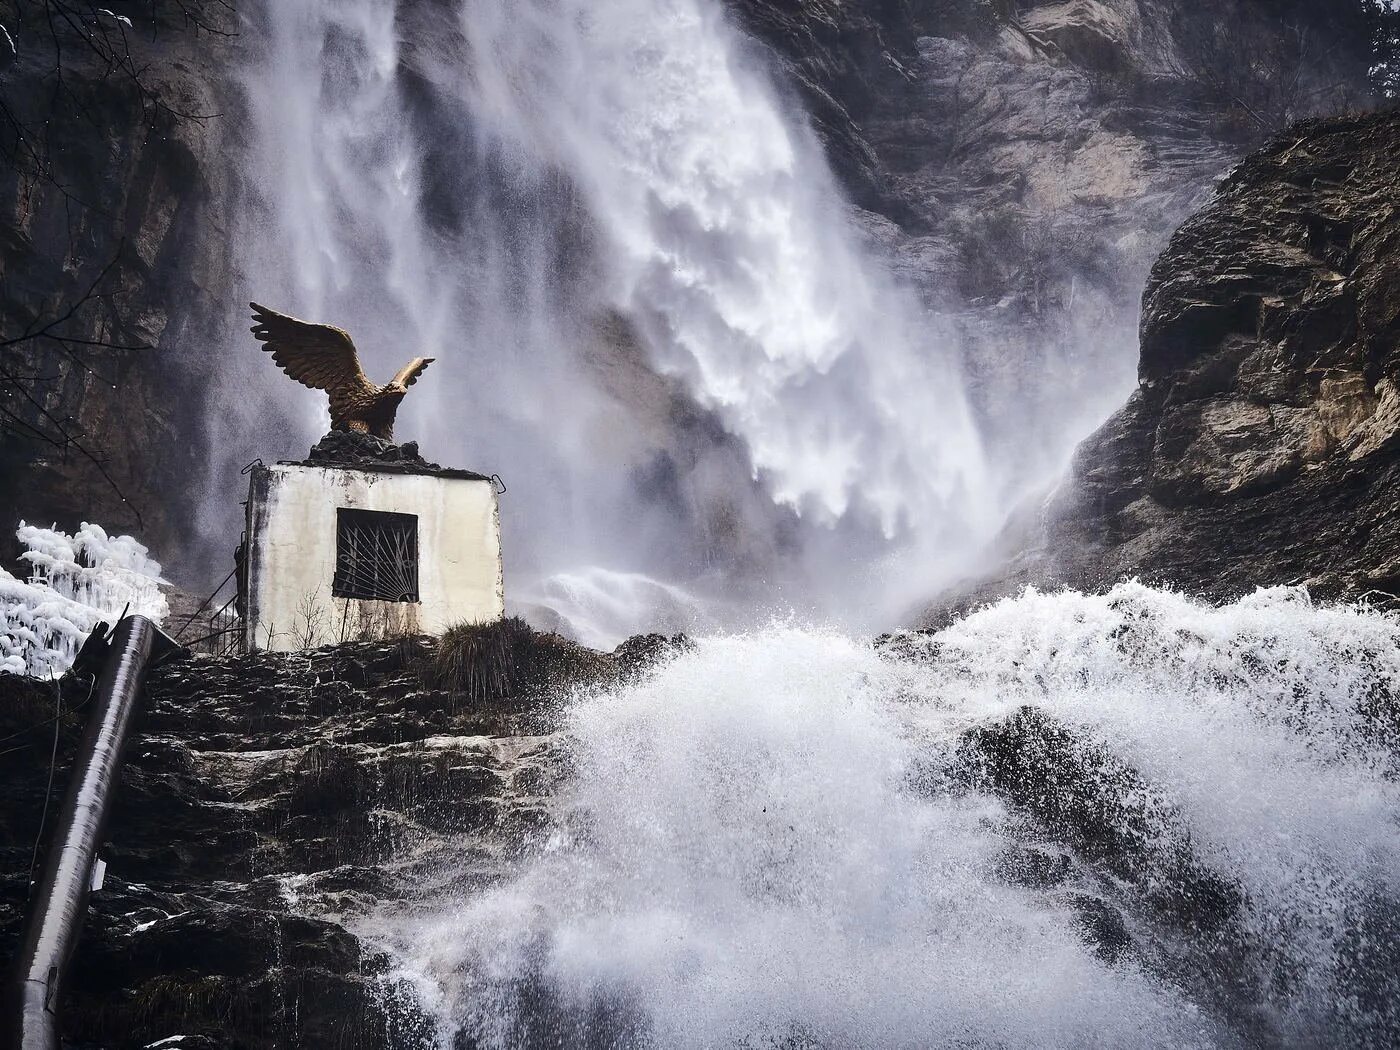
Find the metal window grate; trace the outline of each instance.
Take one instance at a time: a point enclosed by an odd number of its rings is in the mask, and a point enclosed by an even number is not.
[[[337,560],[332,590],[333,596],[356,599],[415,603],[419,601],[418,584],[418,521],[415,515],[338,508],[337,513]]]

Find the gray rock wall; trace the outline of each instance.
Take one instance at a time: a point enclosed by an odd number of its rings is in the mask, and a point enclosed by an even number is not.
[[[1009,491],[1059,472],[1073,447],[1125,399],[1132,389],[1140,295],[1150,267],[1177,226],[1206,200],[1216,180],[1277,122],[1338,110],[1365,98],[1365,34],[1355,19],[1360,5],[1319,7],[1234,0],[1208,7],[1176,0],[1078,0],[989,4],[958,0],[858,4],[732,0],[739,20],[770,47],[806,105],[873,238],[933,309],[956,317],[974,396]],[[1238,84],[1220,78],[1239,52],[1262,56]]]
[[[0,93],[12,120],[0,132],[0,205],[7,227],[0,259],[0,318],[9,339],[40,327],[80,305],[54,332],[72,341],[34,340],[4,350],[6,411],[0,430],[0,490],[6,493],[6,520],[0,523],[0,556],[12,557],[14,518],[73,527],[82,518],[141,535],[164,558],[181,548],[190,531],[189,483],[198,476],[203,440],[200,410],[208,380],[203,346],[228,290],[231,265],[226,229],[227,167],[221,156],[233,109],[221,77],[236,40],[192,27],[171,3],[142,8],[129,31],[109,15],[98,15],[130,69],[113,69],[63,28],[56,48],[38,5],[0,15],[17,48],[16,60],[4,73]],[[66,447],[35,439],[32,428],[74,437]],[[145,348],[125,350],[88,346],[90,341]]]
[[[1004,537],[1009,549],[1026,546],[1012,570],[970,591],[981,598],[1027,583],[1099,586],[1131,573],[1223,599],[1263,585],[1306,584],[1321,598],[1393,597],[1400,593],[1400,527],[1395,516],[1400,472],[1400,112],[1305,122],[1251,157],[1225,181],[1211,203],[1181,228],[1153,269],[1144,300],[1139,387],[1127,404],[1079,449],[1069,477],[1042,510]]]

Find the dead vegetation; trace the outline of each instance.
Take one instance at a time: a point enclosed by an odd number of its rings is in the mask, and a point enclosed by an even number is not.
[[[471,703],[484,703],[512,697],[527,697],[564,691],[584,683],[612,680],[616,671],[614,658],[585,648],[557,635],[535,631],[521,618],[511,617],[489,624],[464,623],[449,628],[438,640],[435,651],[420,671],[427,685],[452,693]]]

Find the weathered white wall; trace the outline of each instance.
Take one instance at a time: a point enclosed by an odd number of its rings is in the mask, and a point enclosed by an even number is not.
[[[357,638],[391,637],[407,633],[439,633],[457,622],[491,622],[504,616],[504,594],[497,496],[491,481],[426,475],[382,473],[324,467],[277,465],[255,471],[249,505],[248,602],[244,639],[249,649],[295,650]],[[374,602],[334,597],[331,592],[336,562],[337,507],[410,514],[418,516],[419,603]]]

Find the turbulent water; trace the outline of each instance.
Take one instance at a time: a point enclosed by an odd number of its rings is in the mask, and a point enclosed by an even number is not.
[[[1130,583],[1103,597],[1028,594],[979,613],[931,638],[901,638],[883,647],[793,626],[706,640],[628,688],[576,698],[565,719],[575,773],[555,802],[555,825],[527,848],[517,874],[488,889],[374,916],[362,932],[390,948],[437,1018],[442,1046],[781,1047],[1387,1046],[1400,1036],[1400,838],[1395,733],[1400,682],[1400,619],[1360,610],[1316,608],[1301,591],[1272,590],[1219,610]]]
[[[430,1011],[442,1046],[779,1047],[1385,1046],[1400,1043],[1396,703],[1400,680],[1400,621],[1367,611],[1314,608],[1300,592],[1272,591],[1220,610],[1134,585],[1104,597],[1028,595],[982,612],[932,638],[899,638],[877,648],[839,632],[784,627],[711,636],[626,688],[574,698],[564,713],[572,775],[554,801],[553,824],[492,887],[426,898],[364,918],[361,933],[389,950]],[[266,4],[255,27],[265,42],[247,76],[249,216],[240,236],[250,299],[350,328],[375,379],[418,352],[439,359],[405,403],[399,429],[435,460],[503,473],[511,601],[605,645],[639,627],[715,629],[766,597],[842,610],[848,623],[928,591],[998,519],[994,483],[968,410],[956,347],[861,244],[810,129],[780,105],[773,83],[713,0],[449,0],[443,3],[307,0]],[[467,882],[466,858],[432,885]],[[325,424],[306,418],[289,454]]]
[[[783,601],[808,606],[862,592],[861,609],[885,596],[881,581],[855,580],[847,566],[917,548],[885,576],[926,565],[923,594],[996,519],[992,485],[968,406],[956,343],[863,245],[817,141],[802,116],[786,112],[765,68],[712,0],[473,0],[437,5],[379,0],[304,0],[266,5],[254,30],[262,44],[246,74],[250,151],[238,161],[249,213],[238,233],[249,299],[351,329],[371,377],[382,380],[414,353],[438,358],[400,412],[400,435],[420,439],[429,458],[501,473],[511,487],[504,509],[512,581],[535,604],[570,589],[552,575],[623,581],[638,574],[711,592],[743,579],[790,584]],[[285,442],[293,454],[326,424],[306,411]],[[617,640],[579,608],[560,608],[591,641]],[[259,359],[242,379],[267,390],[287,384]],[[265,432],[266,420],[232,420],[232,432]],[[648,625],[652,609],[636,606],[630,628]]]

